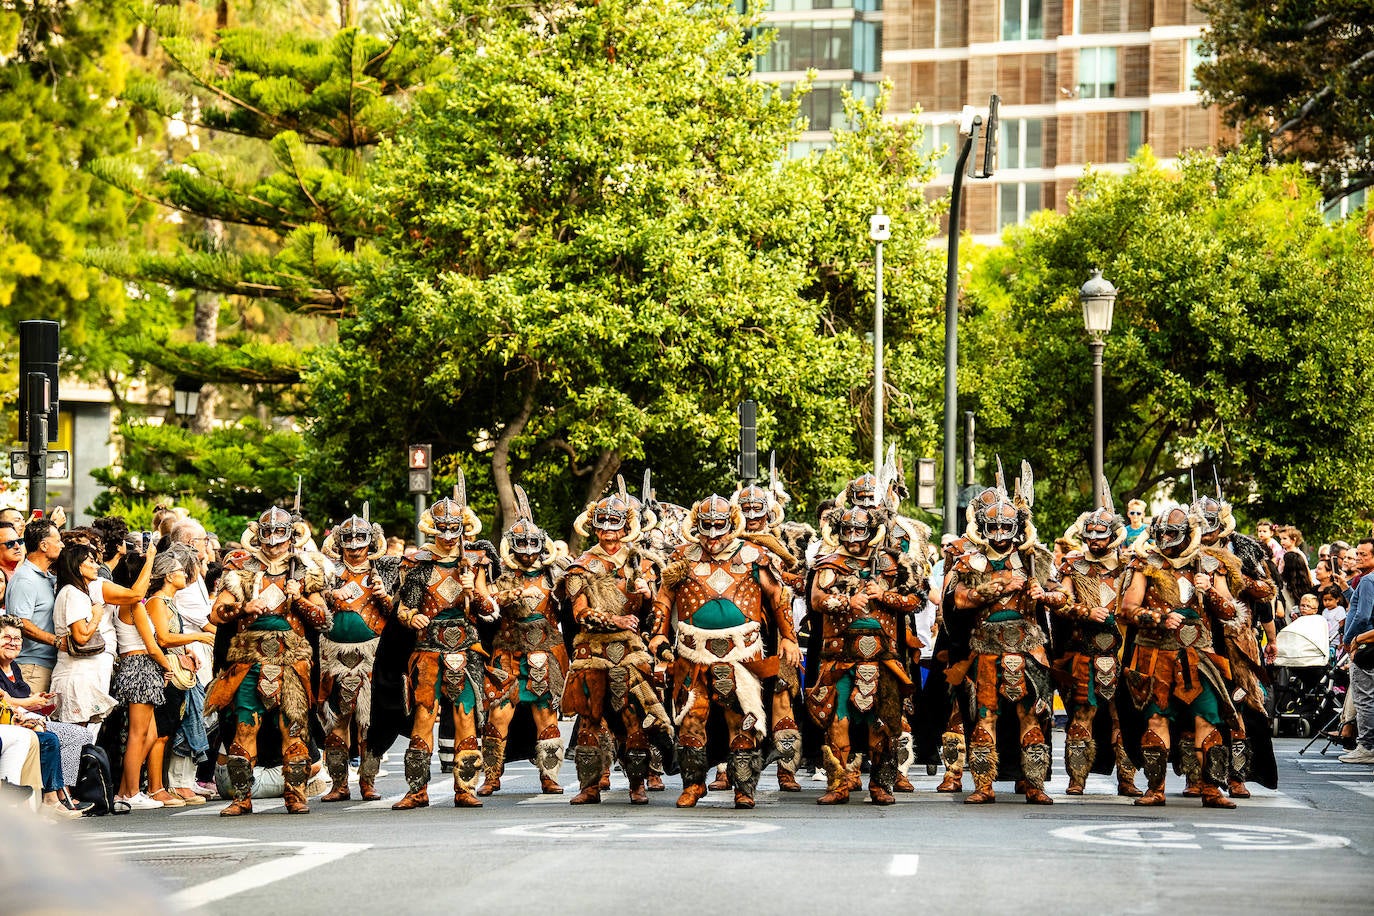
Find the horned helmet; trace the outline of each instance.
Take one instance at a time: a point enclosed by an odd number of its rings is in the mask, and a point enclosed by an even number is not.
[[[640,537],[642,530],[638,508],[631,501],[622,478],[617,476],[617,489],[586,507],[584,511],[574,522],[574,528],[585,537],[595,531],[623,531],[622,540],[631,544]]]
[[[984,490],[970,502],[966,515],[967,521],[966,536],[981,548],[995,556],[1004,556],[1019,546],[1028,546],[1035,542],[1035,531],[1030,519],[1034,496],[1033,474],[1028,462],[1022,461],[1022,475],[1016,482],[1013,494],[1008,495],[1000,457],[997,466],[995,485]]]
[[[338,524],[326,538],[321,549],[326,556],[337,559],[344,551],[367,549],[369,559],[375,560],[384,555],[386,548],[386,538],[381,526],[370,521],[369,516],[369,505],[365,502],[361,516],[353,515]]]
[[[542,566],[550,557],[555,548],[555,542],[534,522],[526,493],[518,484],[514,489],[516,498],[517,518],[504,535],[499,548],[502,560],[507,565],[513,565],[517,558],[524,565],[533,567]]]
[[[481,521],[472,510],[455,499],[448,497],[444,497],[434,503],[422,514],[419,526],[420,532],[439,541],[448,542],[456,541],[461,537],[472,538],[481,532]]]
[[[741,508],[719,494],[713,494],[694,504],[683,524],[683,534],[691,540],[710,540],[724,538],[740,534],[744,529],[745,523]]]
[[[1098,508],[1082,513],[1065,533],[1065,539],[1075,546],[1082,546],[1091,554],[1100,557],[1124,543],[1127,533],[1124,520],[1116,510],[1106,479],[1100,478],[1098,484]]]
[[[857,505],[841,510],[836,528],[839,544],[852,553],[862,550],[873,540],[882,527],[872,507]]]
[[[251,548],[265,550],[273,554],[281,552],[284,545],[296,548],[303,548],[310,538],[309,530],[302,519],[282,507],[274,505],[263,512],[256,521],[250,522],[242,538],[242,543]]]
[[[1204,525],[1202,517],[1194,508],[1174,505],[1155,516],[1150,525],[1150,535],[1159,551],[1169,557],[1176,558],[1194,550],[1200,542]]]
[[[879,491],[879,482],[877,476],[871,473],[865,473],[850,481],[843,494],[845,505],[872,508],[879,507],[882,495]]]

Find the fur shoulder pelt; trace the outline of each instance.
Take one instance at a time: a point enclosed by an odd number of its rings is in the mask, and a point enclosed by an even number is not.
[[[778,556],[786,568],[796,567],[797,559],[779,537],[769,531],[753,533],[747,532],[742,534],[741,538],[767,550]]]
[[[1240,560],[1242,573],[1252,579],[1268,579],[1267,563],[1272,559],[1272,554],[1257,540],[1249,536],[1233,532],[1230,539],[1231,552]]]

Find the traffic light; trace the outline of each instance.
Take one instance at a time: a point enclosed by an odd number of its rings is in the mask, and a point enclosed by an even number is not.
[[[408,471],[409,493],[414,494],[429,494],[432,490],[432,469],[431,465],[432,449],[431,444],[412,444],[407,447],[408,461]]]
[[[26,320],[19,323],[19,349],[20,361],[18,381],[19,436],[26,442],[30,437],[30,407],[40,402],[29,389],[36,380],[30,376],[40,373],[47,378],[47,442],[57,442],[58,433],[60,324],[56,321],[44,320]]]

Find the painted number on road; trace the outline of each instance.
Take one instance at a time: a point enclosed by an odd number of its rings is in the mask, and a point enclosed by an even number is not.
[[[1344,848],[1350,845],[1350,839],[1341,836],[1311,833],[1292,829],[1268,826],[1248,826],[1220,823],[1195,823],[1183,825],[1154,823],[1138,825],[1123,825],[1118,822],[1109,824],[1092,824],[1057,828],[1050,833],[1061,839],[1094,844],[1132,847],[1186,849],[1217,848],[1236,851],[1297,851]]]
[[[730,836],[740,836],[768,833],[781,829],[778,825],[756,822],[737,823],[713,821],[674,821],[643,824],[597,821],[558,821],[521,825],[497,829],[493,833],[502,836],[537,837],[564,839],[604,840],[609,839],[713,839]]]

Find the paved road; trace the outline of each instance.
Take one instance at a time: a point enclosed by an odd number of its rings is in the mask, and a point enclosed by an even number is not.
[[[316,804],[308,817],[288,817],[271,801],[251,817],[231,820],[214,816],[221,803],[175,812],[157,811],[58,825],[94,851],[140,867],[167,891],[172,907],[212,913],[425,913],[456,905],[463,911],[581,913],[609,908],[666,914],[743,909],[763,913],[840,913],[860,906],[867,913],[1063,913],[1066,908],[1103,913],[1369,913],[1374,891],[1374,768],[1340,764],[1335,751],[1297,756],[1302,740],[1277,741],[1281,778],[1280,792],[1259,791],[1236,811],[1204,810],[1196,801],[1173,797],[1165,809],[1141,809],[1114,795],[1114,782],[1094,775],[1083,798],[1065,797],[1063,775],[1049,785],[1055,807],[1029,807],[1001,785],[998,804],[975,809],[934,791],[935,777],[914,776],[918,791],[889,808],[873,808],[859,792],[846,808],[818,808],[819,781],[800,794],[778,793],[771,777],[764,778],[756,811],[734,812],[728,793],[714,793],[692,812],[675,810],[676,780],[646,808],[630,808],[622,776],[600,806],[571,808],[563,797],[533,795],[538,775],[528,763],[509,767],[505,788],[478,811],[447,807],[450,779],[435,772],[430,809],[405,813],[388,810],[402,791],[399,744],[379,785],[386,801]],[[573,785],[572,764],[564,764],[563,782]]]

